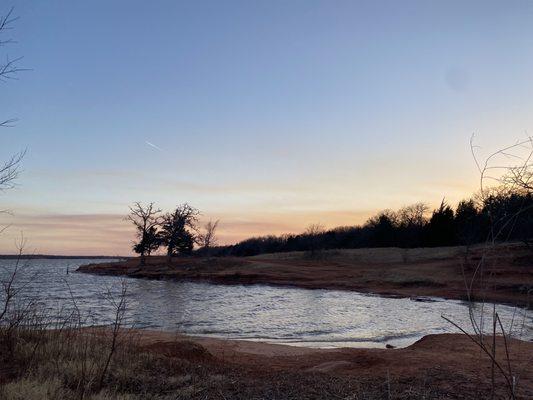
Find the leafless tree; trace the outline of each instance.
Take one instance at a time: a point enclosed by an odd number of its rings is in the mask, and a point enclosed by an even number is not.
[[[320,234],[324,232],[325,228],[323,225],[316,223],[318,224],[311,224],[306,228],[305,233],[307,235],[311,236],[315,236]]]
[[[0,82],[4,82],[8,80],[16,79],[16,75],[20,72],[26,69],[19,67],[19,63],[22,58],[23,57],[11,58],[6,54],[4,63],[0,62]],[[11,38],[5,38],[6,33],[12,28],[12,23],[18,19],[13,16],[13,7],[4,16],[0,16],[0,48],[15,42]],[[0,127],[7,127],[12,126],[16,119],[7,119],[0,122]]]
[[[484,301],[482,302],[481,313],[478,320],[475,314],[475,307],[471,297],[475,281],[483,282],[486,278],[485,273],[486,256],[490,250],[494,249],[504,230],[515,224],[518,216],[527,210],[523,208],[514,213],[507,213],[503,216],[504,220],[495,220],[489,212],[490,226],[490,234],[485,244],[484,251],[474,267],[473,272],[469,280],[465,280],[466,292],[469,304],[470,328],[473,333],[468,332],[467,327],[460,326],[451,319],[443,316],[444,319],[453,325],[474,342],[490,360],[492,365],[491,379],[492,387],[492,398],[494,398],[496,389],[495,377],[498,372],[505,380],[510,399],[516,399],[517,371],[513,368],[509,353],[509,337],[511,333],[503,324],[496,309],[495,303],[492,307],[492,322],[490,332],[484,330],[483,317]],[[529,137],[492,153],[483,159],[478,156],[477,151],[478,147],[473,144],[473,135],[470,142],[471,152],[480,176],[479,184],[480,188],[476,199],[482,207],[491,197],[515,193],[524,193],[531,196],[533,169],[533,138]],[[505,356],[502,362],[496,358],[497,349],[496,334],[502,334],[504,351]]]
[[[396,213],[396,217],[398,224],[405,227],[409,227],[413,226],[417,227],[421,227],[425,224],[427,217],[426,218],[429,208],[425,203],[419,202],[402,208]]]
[[[216,230],[218,226],[219,220],[214,221],[210,220],[204,226],[203,232],[199,236],[199,241],[202,248],[206,255],[209,256],[210,254],[211,248],[217,245]]]
[[[150,203],[146,205],[136,202],[130,208],[130,213],[125,219],[133,223],[137,231],[138,242],[135,243],[133,247],[134,251],[140,254],[140,264],[145,266],[146,259],[146,255],[149,254],[159,246],[159,240],[157,236],[157,228],[161,219],[159,215],[161,210],[154,207],[154,203]]]
[[[17,257],[13,266],[1,266],[2,271],[0,274],[0,325],[2,328],[0,331],[0,348],[3,348],[9,355],[13,355],[18,329],[26,324],[35,317],[35,309],[36,303],[26,290],[29,284],[33,281],[34,277],[25,277],[21,280],[21,275],[28,265],[23,259],[25,245],[26,241],[22,233],[20,239],[16,242],[17,250]]]
[[[503,183],[508,187],[515,188],[526,193],[533,194],[533,137],[531,137],[516,146],[521,147],[523,152],[521,164],[509,167],[502,179]]]
[[[13,302],[22,289],[22,287],[17,287],[16,282],[22,266],[22,260],[25,243],[24,237],[23,236],[17,246],[18,252],[14,267],[10,269],[3,267],[5,270],[4,277],[0,282],[2,290],[0,294],[0,324],[7,317],[12,306]]]
[[[26,152],[24,151],[14,155],[0,166],[0,191],[7,189],[12,188],[16,179],[18,176],[20,163]],[[10,59],[7,55],[5,63],[0,63],[0,82],[16,78],[17,73],[24,70],[17,65],[21,58]],[[0,48],[15,42],[13,40],[4,38],[7,31],[8,31],[12,28],[12,24],[17,18],[12,16],[13,12],[13,8],[5,15],[0,17]],[[0,122],[0,127],[11,127],[16,120],[14,119],[7,119]]]
[[[471,152],[480,175],[479,181],[480,191],[480,196],[485,197],[491,193],[496,186],[498,190],[504,189],[510,191],[519,189],[531,192],[532,179],[533,173],[533,137],[530,136],[523,140],[496,151],[487,156],[484,160],[481,160],[475,151],[480,147],[473,144],[474,137],[473,135],[470,142]]]
[[[17,245],[18,255],[13,267],[2,266],[3,272],[0,281],[0,323],[3,328],[1,332],[3,345],[12,353],[13,345],[13,335],[16,330],[25,320],[28,316],[28,312],[33,305],[33,301],[27,301],[19,302],[17,298],[27,285],[18,281],[19,275],[24,266],[22,261],[25,244],[24,236],[21,233],[21,238]],[[0,192],[15,187],[15,182],[19,175],[21,161],[25,154],[25,151],[14,155],[1,165],[0,163]],[[11,59],[7,56],[4,64],[0,64],[0,82],[10,79],[14,79],[17,72],[23,70],[16,65],[20,58]],[[12,15],[12,8],[6,15],[0,17],[0,48],[13,42],[11,39],[4,39],[5,32],[10,29],[12,22],[16,20]],[[0,122],[0,127],[10,127],[16,121],[13,119],[8,119]],[[1,234],[7,227],[0,227]],[[1,213],[7,210],[0,210]]]
[[[316,257],[321,249],[321,242],[320,235],[325,232],[325,227],[320,224],[316,223],[314,224],[310,224],[306,229],[304,234],[308,237],[309,249],[309,255],[312,257]]]
[[[0,166],[0,191],[8,189],[13,188],[15,184],[15,181],[18,177],[20,172],[19,168],[21,161],[25,154],[25,150],[11,157],[8,161],[4,162],[4,164]]]

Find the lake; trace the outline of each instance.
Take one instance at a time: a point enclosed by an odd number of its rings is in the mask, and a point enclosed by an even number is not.
[[[469,331],[471,325],[467,304],[460,301],[437,299],[422,302],[404,298],[389,298],[348,291],[289,288],[260,285],[217,285],[205,283],[161,281],[92,275],[73,272],[78,266],[100,260],[52,259],[26,260],[16,283],[24,286],[21,296],[35,300],[52,315],[67,314],[76,303],[87,325],[104,325],[112,323],[113,307],[106,294],[120,295],[122,280],[127,284],[127,325],[138,328],[180,332],[185,334],[232,339],[241,339],[313,347],[383,347],[387,344],[406,347],[427,334],[458,332],[456,328],[441,317],[446,316]],[[497,304],[496,309],[506,328],[514,337],[533,341],[533,311]],[[482,314],[484,323],[490,330],[492,305],[474,304],[474,310],[478,323]],[[0,260],[0,278],[4,280],[14,265],[15,260]]]

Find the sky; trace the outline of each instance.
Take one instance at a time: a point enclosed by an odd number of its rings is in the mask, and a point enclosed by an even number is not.
[[[14,253],[16,240],[23,232],[29,251],[48,254],[129,255],[135,232],[123,219],[131,202],[153,202],[166,211],[185,201],[201,210],[203,220],[220,219],[219,242],[232,243],[249,236],[298,232],[313,222],[329,227],[359,224],[381,209],[396,208],[422,200],[435,207],[444,197],[453,204],[478,190],[478,176],[468,144],[473,133],[481,155],[524,138],[533,128],[533,23],[533,2],[525,1],[115,1],[10,1],[0,4],[1,14],[13,6],[17,20],[7,35],[17,42],[0,49],[0,58],[23,56],[21,66],[31,69],[18,75],[18,79],[0,83],[0,119],[17,118],[16,126],[1,130],[0,160],[27,148],[17,188],[0,193],[0,205],[12,213],[0,215],[0,224],[11,226],[0,237],[0,253]]]

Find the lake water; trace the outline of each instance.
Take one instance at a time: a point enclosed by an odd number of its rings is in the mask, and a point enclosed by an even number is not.
[[[202,283],[125,279],[127,287],[127,325],[139,328],[181,332],[186,334],[235,339],[242,339],[314,347],[383,347],[387,344],[405,347],[427,334],[459,331],[441,317],[446,316],[467,330],[471,325],[467,306],[464,302],[439,299],[429,302],[420,302],[407,299],[388,298],[347,291],[288,288],[259,285],[217,285]],[[111,323],[114,308],[106,294],[110,292],[118,297],[123,277],[99,276],[72,272],[80,265],[99,260],[42,260],[26,261],[17,281],[17,285],[24,285],[23,296],[37,300],[52,315],[60,313],[66,315],[75,302],[87,324],[104,325]],[[495,306],[506,328],[514,337],[533,341],[533,311],[501,305]],[[484,308],[487,329],[491,324],[492,305],[476,305],[475,312],[478,322]],[[0,260],[0,279],[5,279],[15,262],[11,260]]]

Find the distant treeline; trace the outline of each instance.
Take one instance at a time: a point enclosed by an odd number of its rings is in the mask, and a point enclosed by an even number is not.
[[[287,234],[279,236],[272,235],[252,238],[240,242],[234,245],[220,246],[213,249],[213,255],[251,256],[256,254],[296,251],[315,251],[325,249],[359,248],[370,247],[401,247],[405,248],[468,245],[488,241],[506,241],[515,240],[527,242],[533,238],[533,195],[529,193],[495,192],[481,199],[475,197],[469,200],[461,201],[454,209],[443,200],[440,207],[429,213],[428,207],[421,202],[395,211],[385,210],[370,218],[365,224],[357,226],[347,226],[326,230],[314,225],[302,234]]]

